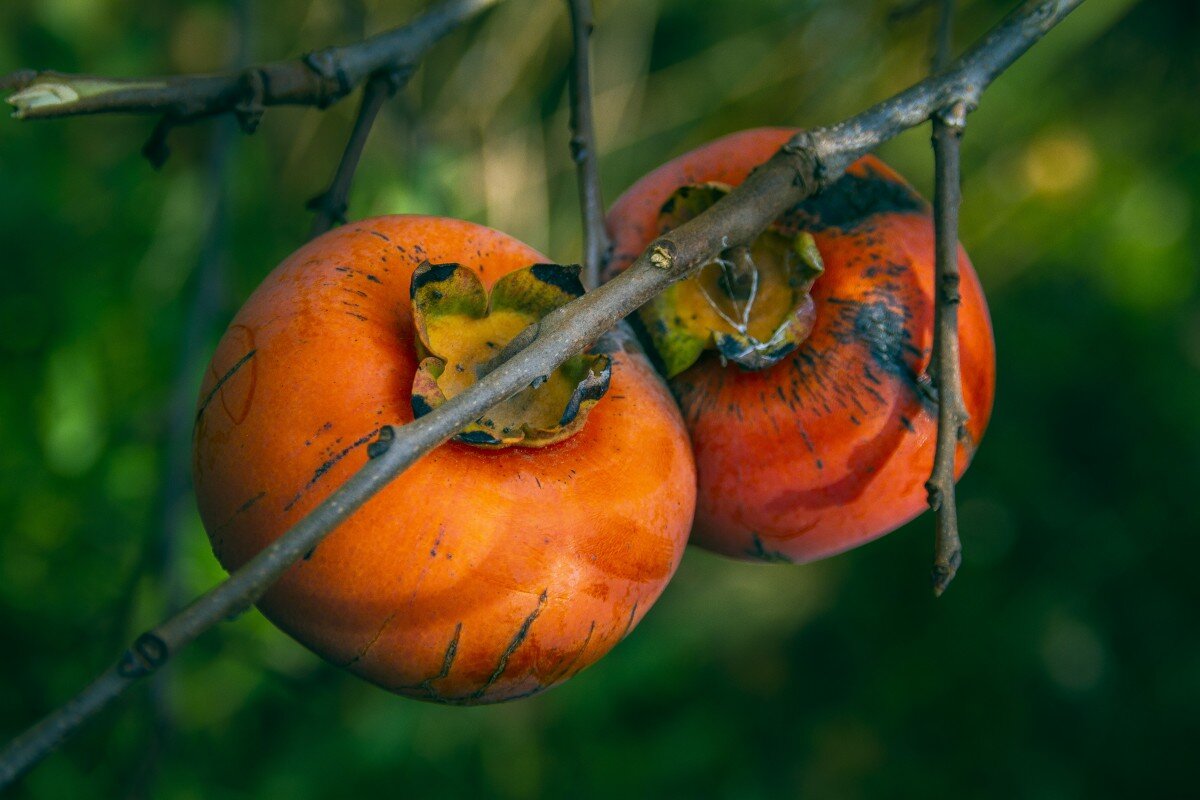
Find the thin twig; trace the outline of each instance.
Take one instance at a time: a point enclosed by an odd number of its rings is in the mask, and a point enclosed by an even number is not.
[[[16,108],[13,117],[26,120],[94,114],[121,113],[162,114],[162,118],[145,150],[153,162],[165,155],[165,135],[171,128],[217,114],[234,113],[245,132],[253,132],[267,107],[279,105],[302,105],[327,108],[376,73],[415,65],[430,47],[454,29],[500,0],[446,0],[406,25],[349,45],[331,47],[297,58],[215,75],[192,75],[134,79],[24,70],[0,78],[0,88],[17,91],[7,99]]]
[[[723,249],[748,242],[789,207],[809,197],[837,179],[854,160],[904,130],[915,126],[959,100],[968,111],[991,81],[1083,0],[1043,0],[1023,4],[950,68],[837,125],[800,133],[713,207],[656,240],[623,274],[553,312],[537,323],[529,344],[465,391],[424,416],[399,428],[386,427],[369,450],[369,460],[315,509],[238,570],[179,613],[143,635],[91,685],[11,743],[0,756],[0,789],[8,785],[139,679],[159,668],[174,653],[218,622],[246,610],[279,577],[397,475],[498,403],[512,396],[595,341],[621,319],[673,283],[684,278]]]
[[[389,69],[375,74],[367,81],[358,113],[350,136],[330,186],[326,191],[310,200],[306,207],[316,212],[310,230],[309,239],[323,234],[335,225],[340,225],[346,222],[345,214],[348,207],[348,197],[354,175],[373,124],[385,101],[394,95],[411,77],[412,70],[409,66],[395,69]]]
[[[590,71],[589,42],[594,25],[590,0],[568,0],[573,36],[574,54],[569,83],[571,136],[570,143],[571,156],[577,167],[577,177],[583,227],[584,247],[584,284],[590,290],[599,285],[601,274],[610,256],[611,246],[604,220],[604,205],[599,181]]]
[[[960,141],[965,126],[967,110],[965,103],[960,100],[934,114],[932,139],[935,158],[934,218],[935,224],[935,285],[934,333],[930,372],[933,385],[937,388],[939,406],[936,449],[931,475],[926,485],[929,506],[935,513],[935,550],[932,579],[934,594],[939,597],[952,581],[963,558],[956,510],[955,473],[957,448],[968,418],[962,390],[958,322],[960,275],[958,265],[958,219],[961,200],[960,162]],[[945,68],[950,59],[954,1],[942,0],[936,32],[932,66],[934,75]]]
[[[936,74],[944,69],[950,62],[952,54],[953,36],[953,22],[955,6],[955,0],[940,0],[938,4],[939,14],[933,38],[933,54],[931,60],[931,74]]]
[[[187,600],[180,564],[180,554],[188,503],[191,499],[189,472],[192,428],[197,377],[205,362],[207,344],[223,308],[225,293],[224,269],[228,243],[227,168],[237,132],[234,121],[223,119],[214,127],[205,176],[205,196],[212,205],[193,281],[195,288],[184,325],[168,404],[163,478],[156,508],[159,516],[159,537],[150,544],[154,552],[145,565],[157,576],[166,613],[176,613]],[[150,688],[151,727],[143,764],[136,777],[138,787],[133,796],[144,796],[156,770],[157,760],[168,746],[174,728],[173,673],[166,668],[153,675]]]
[[[162,487],[157,507],[160,517],[160,531],[154,560],[166,613],[176,613],[187,600],[180,560],[182,541],[191,495],[190,458],[196,383],[205,362],[208,343],[226,304],[226,265],[229,242],[229,167],[237,135],[235,121],[223,117],[213,126],[204,179],[204,195],[211,206],[194,275],[194,291],[184,324],[169,401]],[[151,720],[150,740],[138,779],[141,789],[147,789],[153,779],[159,758],[167,750],[175,728],[174,674],[166,668],[153,675],[150,688]],[[244,60],[244,49],[250,36],[248,0],[238,4],[240,62]]]

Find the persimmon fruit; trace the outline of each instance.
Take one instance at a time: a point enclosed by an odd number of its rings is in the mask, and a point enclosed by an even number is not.
[[[275,624],[326,659],[394,692],[421,699],[460,704],[489,703],[533,694],[567,679],[601,657],[640,621],[676,569],[691,526],[695,496],[694,465],[681,417],[665,385],[634,343],[617,338],[569,362],[403,472],[270,588],[257,605]],[[230,571],[239,567],[301,518],[361,466],[382,425],[407,422],[473,382],[476,371],[528,322],[580,292],[577,270],[546,264],[543,255],[502,233],[463,221],[421,216],[387,216],[354,223],[321,236],[289,257],[263,281],[229,325],[204,376],[194,431],[194,477],[200,512],[217,558]]]
[[[843,551],[886,533],[920,513],[926,503],[925,483],[933,466],[938,402],[926,379],[933,336],[933,226],[929,206],[903,178],[876,158],[868,155],[822,193],[788,210],[750,247],[727,250],[690,280],[677,284],[640,310],[635,320],[651,344],[683,411],[697,462],[699,486],[693,543],[744,560],[806,562]],[[617,200],[606,219],[615,245],[609,274],[623,270],[662,233],[696,215],[781,147],[797,131],[768,127],[732,134],[685,154],[644,176]],[[983,291],[964,250],[959,250],[961,304],[958,312],[964,399],[970,417],[956,453],[956,474],[962,475],[986,427],[994,395],[994,343]]]

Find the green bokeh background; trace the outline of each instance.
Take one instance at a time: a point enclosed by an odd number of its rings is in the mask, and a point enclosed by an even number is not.
[[[949,594],[935,602],[927,586],[933,522],[926,516],[872,545],[809,567],[750,566],[689,550],[676,579],[642,625],[604,661],[543,697],[487,709],[442,708],[389,696],[318,660],[251,611],[177,655],[161,688],[170,723],[156,735],[149,691],[141,686],[26,778],[15,797],[332,798],[353,796],[1078,797],[1191,795],[1200,722],[1200,510],[1200,292],[1197,287],[1200,175],[1200,13],[1193,2],[1090,0],[987,92],[965,136],[963,234],[990,297],[999,355],[999,387],[992,427],[959,491],[966,562]],[[307,235],[304,200],[320,191],[335,166],[356,105],[347,100],[329,110],[273,109],[255,137],[221,136],[221,122],[176,131],[170,162],[157,174],[137,155],[153,121],[124,116],[0,125],[0,713],[3,739],[65,700],[166,609],[172,573],[187,598],[222,578],[189,499],[165,497],[174,384],[190,406],[203,361],[241,298]],[[863,0],[596,0],[595,67],[603,186],[609,199],[661,161],[725,132],[765,124],[815,125],[838,120],[918,79],[927,68],[930,14],[889,22],[887,4]],[[565,69],[570,45],[563,2],[513,0],[443,42],[379,120],[351,197],[351,216],[414,211],[458,216],[499,227],[563,261],[578,260],[581,240],[567,145]],[[0,7],[0,73],[33,66],[132,76],[219,69],[244,51],[254,61],[286,57],[402,23],[421,2],[233,1],[6,0]],[[890,142],[880,153],[928,193],[932,180],[927,127]],[[211,322],[198,325],[196,358],[181,357],[204,262],[223,273]],[[1000,18],[1008,2],[961,2],[960,46]],[[179,551],[163,572],[162,530],[177,531]],[[214,145],[228,157],[224,171],[212,168]],[[221,197],[229,213],[211,224]]]

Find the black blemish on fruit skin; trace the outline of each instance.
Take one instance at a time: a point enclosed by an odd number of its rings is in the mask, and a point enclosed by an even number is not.
[[[788,211],[784,218],[789,228],[820,230],[832,227],[850,229],[867,219],[880,214],[893,213],[929,214],[929,207],[925,200],[907,185],[884,176],[868,166],[865,175],[861,176],[847,174],[816,196],[799,204]]]
[[[854,321],[854,331],[867,345],[872,358],[880,368],[895,373],[912,374],[904,360],[904,341],[908,336],[903,315],[890,307],[883,300],[861,305],[856,313]]]
[[[776,550],[768,550],[765,546],[758,533],[751,533],[753,547],[745,551],[746,555],[761,561],[773,563],[793,563],[793,560],[785,554]]]
[[[913,344],[909,325],[911,316],[904,304],[891,292],[877,289],[868,293],[865,299],[859,300],[831,297],[826,299],[826,310],[834,315],[829,328],[830,333],[840,345],[865,344],[873,368],[900,379],[927,408],[933,401],[928,392],[922,389],[917,367],[922,354]],[[869,374],[869,379],[858,384],[858,388],[883,403],[883,397],[872,384],[879,384],[877,377]]]
[[[284,507],[283,511],[288,511],[335,465],[355,449],[366,444],[375,437],[379,430],[375,428],[364,436],[332,456],[318,467],[308,482]]]
[[[450,277],[459,265],[452,263],[446,264],[430,265],[425,271],[414,274],[410,288],[410,298],[415,298],[418,290],[427,284],[443,281]]]
[[[915,373],[905,359],[906,353],[916,352],[911,343],[911,335],[906,326],[906,313],[889,294],[869,302],[832,297],[827,299],[827,306],[837,314],[830,327],[831,334],[840,344],[848,345],[857,341],[866,345],[871,358],[877,369],[915,382]]]
[[[584,295],[584,288],[579,278],[580,270],[580,265],[535,264],[530,269],[532,275],[538,280],[555,287],[572,296],[576,297]]]

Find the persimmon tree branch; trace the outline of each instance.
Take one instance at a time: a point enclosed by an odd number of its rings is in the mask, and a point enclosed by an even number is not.
[[[932,580],[935,595],[940,596],[952,581],[963,558],[956,508],[955,473],[957,445],[965,436],[968,417],[963,396],[958,329],[958,308],[961,300],[958,260],[958,218],[961,201],[960,140],[965,127],[967,108],[961,99],[935,113],[932,120],[935,173],[934,211],[935,235],[934,333],[930,372],[939,400],[936,448],[931,475],[926,485],[929,506],[935,513],[935,549]],[[942,0],[935,38],[933,70],[937,74],[950,60],[954,0]]]
[[[589,291],[599,285],[601,273],[610,256],[611,246],[604,220],[604,208],[598,172],[598,156],[593,115],[589,47],[590,35],[594,27],[591,0],[568,0],[573,37],[574,54],[569,83],[571,136],[570,143],[571,156],[577,167],[578,190],[582,215],[584,246],[584,284]]]
[[[19,737],[0,754],[0,789],[12,782],[139,679],[157,670],[169,657],[218,622],[246,610],[278,578],[400,473],[500,402],[516,394],[595,341],[620,320],[674,282],[683,279],[723,249],[748,242],[788,208],[834,182],[854,160],[904,130],[919,125],[943,109],[960,103],[965,112],[975,107],[984,88],[1083,0],[1033,0],[1026,2],[947,69],[839,124],[799,133],[727,196],[700,215],[657,239],[623,274],[551,313],[520,337],[529,343],[466,390],[423,417],[399,427],[385,427],[368,450],[368,462],[305,517],[238,570],[179,612],[144,634],[87,688]]]
[[[410,78],[413,71],[411,64],[401,67],[390,67],[374,74],[368,79],[350,137],[331,183],[327,190],[309,201],[306,208],[315,212],[309,236],[313,238],[346,221],[345,213],[348,207],[348,197],[354,175],[371,129],[385,101],[394,95]]]
[[[0,78],[0,89],[17,91],[8,98],[17,119],[30,120],[96,114],[127,113],[163,115],[143,151],[156,167],[166,159],[166,136],[173,127],[222,113],[234,113],[245,133],[253,133],[267,107],[282,105],[329,107],[374,74],[412,68],[437,40],[500,0],[445,0],[405,25],[352,44],[321,49],[297,58],[214,75],[193,75],[132,79],[44,71],[22,70]]]

